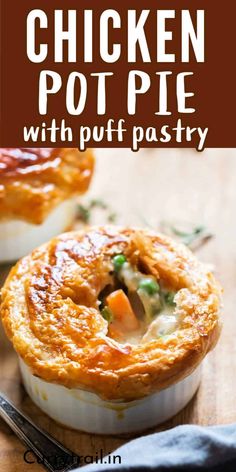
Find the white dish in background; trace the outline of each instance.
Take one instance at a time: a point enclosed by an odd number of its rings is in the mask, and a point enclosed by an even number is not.
[[[170,387],[166,389],[142,399],[129,402],[118,402],[104,401],[95,394],[79,389],[69,389],[63,386],[47,382],[33,375],[27,365],[19,358],[21,372],[25,388],[27,392],[36,405],[53,419],[65,426],[86,432],[105,435],[109,434],[114,435],[136,433],[155,426],[162,423],[175,415],[187,405],[198,389],[200,382],[200,373],[201,367],[198,367],[190,376]]]
[[[76,211],[76,201],[74,198],[63,202],[51,212],[47,219],[40,225],[31,224],[20,220],[6,221],[0,223],[0,263],[12,262],[17,260],[31,252],[35,248],[46,242],[55,236],[67,230],[72,223],[74,219]]]

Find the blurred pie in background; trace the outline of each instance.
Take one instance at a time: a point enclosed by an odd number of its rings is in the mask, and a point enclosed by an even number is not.
[[[72,224],[75,214],[77,202],[75,197],[85,193],[89,186],[93,172],[94,164],[93,154],[91,150],[81,153],[75,148],[64,149],[46,148],[35,149],[31,148],[7,148],[0,150],[0,262],[8,262],[16,260],[26,254],[37,246],[67,229]]]

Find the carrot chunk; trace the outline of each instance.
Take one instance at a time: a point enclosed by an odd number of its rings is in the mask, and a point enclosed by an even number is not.
[[[139,328],[139,322],[135,315],[129,300],[124,291],[121,289],[111,293],[106,299],[107,304],[109,308],[113,314],[113,322],[118,328],[124,332],[134,331]]]

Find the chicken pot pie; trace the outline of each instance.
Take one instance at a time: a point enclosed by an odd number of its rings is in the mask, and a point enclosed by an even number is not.
[[[77,149],[58,149],[9,148],[0,150],[0,261],[14,260],[26,254],[38,245],[67,229],[73,220],[76,207],[74,197],[85,192],[89,185],[93,172],[94,160],[91,150],[81,154]]]
[[[19,356],[25,385],[29,393],[39,406],[60,422],[89,431],[110,433],[134,431],[141,428],[136,411],[147,416],[143,426],[148,427],[174,414],[188,402],[195,392],[199,383],[199,366],[204,357],[216,344],[220,331],[221,289],[211,273],[186,247],[163,235],[142,229],[107,227],[95,227],[85,232],[65,233],[37,249],[30,255],[21,260],[12,270],[2,290],[1,316],[6,332]],[[56,399],[64,396],[70,397],[65,419],[56,409]],[[89,426],[87,415],[92,408],[99,419],[98,409],[104,419],[101,427]],[[81,405],[87,405],[86,415],[81,414]],[[79,409],[71,406],[73,402],[81,404]],[[36,391],[42,392],[35,396],[35,381],[37,385]],[[42,400],[46,391],[47,401]]]

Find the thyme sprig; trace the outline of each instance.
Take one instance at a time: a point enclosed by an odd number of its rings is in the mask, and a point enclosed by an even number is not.
[[[105,215],[108,223],[113,223],[117,220],[117,215],[110,207],[106,202],[99,198],[92,198],[87,204],[83,204],[79,203],[77,209],[77,219],[86,224],[88,224],[91,222],[93,214],[93,210],[101,210],[105,212]]]

